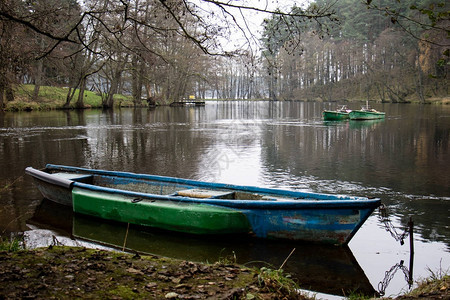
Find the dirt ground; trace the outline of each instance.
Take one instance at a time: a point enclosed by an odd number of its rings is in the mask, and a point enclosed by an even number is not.
[[[206,264],[149,256],[144,256],[76,247],[52,247],[30,250],[24,250],[12,252],[0,251],[0,300],[7,299],[72,299],[76,298],[89,299],[250,299],[312,299],[298,292],[296,285],[277,271],[265,272],[244,268],[227,262],[211,264]],[[450,276],[446,275],[441,279],[425,281],[416,289],[407,295],[398,297],[397,299],[450,299]],[[368,299],[363,297],[354,297],[350,299]]]
[[[220,263],[212,264],[202,264],[156,257],[135,255],[82,248],[60,247],[51,247],[38,249],[13,252],[0,252],[0,299],[71,299],[75,298],[104,299],[306,299],[300,295],[287,290],[269,279],[261,279],[254,270],[246,269],[233,264]]]

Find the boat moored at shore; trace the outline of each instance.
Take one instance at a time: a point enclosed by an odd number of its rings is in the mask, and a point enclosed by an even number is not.
[[[369,216],[380,204],[380,200],[361,197],[300,192],[296,191],[216,183],[169,177],[63,166],[48,164],[43,172],[28,166],[25,172],[33,177],[37,186],[45,198],[66,205],[72,206],[74,212],[110,220],[199,235],[243,234],[261,238],[296,240],[343,245],[348,243]]]

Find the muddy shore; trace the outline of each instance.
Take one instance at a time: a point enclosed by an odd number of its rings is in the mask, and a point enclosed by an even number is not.
[[[299,293],[295,283],[279,271],[248,269],[229,262],[221,262],[213,264],[205,264],[157,257],[78,247],[52,247],[29,250],[10,251],[0,251],[0,299],[71,299],[75,298],[102,299],[320,299],[313,296]],[[450,299],[450,279],[447,275],[441,280],[426,280],[414,291],[396,299]],[[366,297],[352,296],[352,299],[369,299]]]
[[[151,256],[142,256],[115,252],[74,247],[50,247],[37,249],[12,252],[0,252],[0,299],[68,299],[79,298],[102,299],[307,299],[285,285],[278,283],[274,276],[262,277],[254,270],[227,263],[203,264]]]

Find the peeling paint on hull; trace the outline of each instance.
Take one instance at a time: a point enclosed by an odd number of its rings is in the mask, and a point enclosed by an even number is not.
[[[334,244],[344,244],[348,243],[364,221],[369,217],[373,209],[363,209],[359,210],[349,209],[300,209],[297,211],[257,211],[245,212],[248,218],[254,233],[257,237],[265,238],[278,239],[298,240]]]

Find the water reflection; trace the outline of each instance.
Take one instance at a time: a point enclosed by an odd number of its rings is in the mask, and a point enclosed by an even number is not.
[[[365,128],[374,129],[381,124],[386,121],[383,119],[378,119],[376,120],[350,120],[349,123],[349,127],[352,129],[363,129]]]
[[[412,261],[411,259],[409,269],[404,265],[404,261],[402,259],[401,261],[393,266],[387,271],[385,272],[385,276],[382,281],[379,282],[378,286],[378,290],[381,296],[384,296],[387,288],[398,271],[402,272],[406,282],[408,283],[409,288],[411,288],[413,283],[413,271]]]
[[[210,102],[204,107],[159,107],[153,110],[139,109],[123,109],[106,112],[98,110],[18,113],[0,113],[0,187],[15,181],[11,188],[0,191],[0,233],[27,231],[27,222],[41,199],[39,192],[32,186],[31,178],[23,177],[25,166],[40,168],[50,163],[172,176],[202,180],[283,188],[308,191],[380,197],[389,208],[391,217],[399,227],[406,226],[411,215],[415,223],[415,238],[417,247],[415,277],[429,277],[428,269],[437,270],[442,262],[444,269],[450,264],[450,228],[447,223],[450,201],[450,106],[381,104],[375,104],[374,108],[387,113],[385,121],[370,123],[334,122],[324,124],[321,113],[327,104],[291,102]],[[361,229],[349,245],[368,276],[373,286],[377,286],[386,271],[399,262],[399,257],[407,262],[409,254],[385,232],[375,213]],[[405,283],[393,282],[397,293]]]
[[[266,267],[278,269],[294,248],[295,250],[283,266],[284,270],[293,276],[303,288],[319,292],[340,295],[351,292],[362,293],[366,295],[376,295],[375,291],[348,247],[335,247],[294,243],[242,239],[234,237],[226,238],[220,237],[200,238],[190,235],[183,235],[145,229],[133,226],[127,228],[127,224],[120,224],[73,214],[71,209],[44,199],[32,218],[27,222],[41,229],[49,229],[62,236],[71,236],[74,240],[88,241],[116,248],[173,258],[194,261],[211,263],[227,259],[249,267]],[[59,241],[57,237],[53,239]]]

